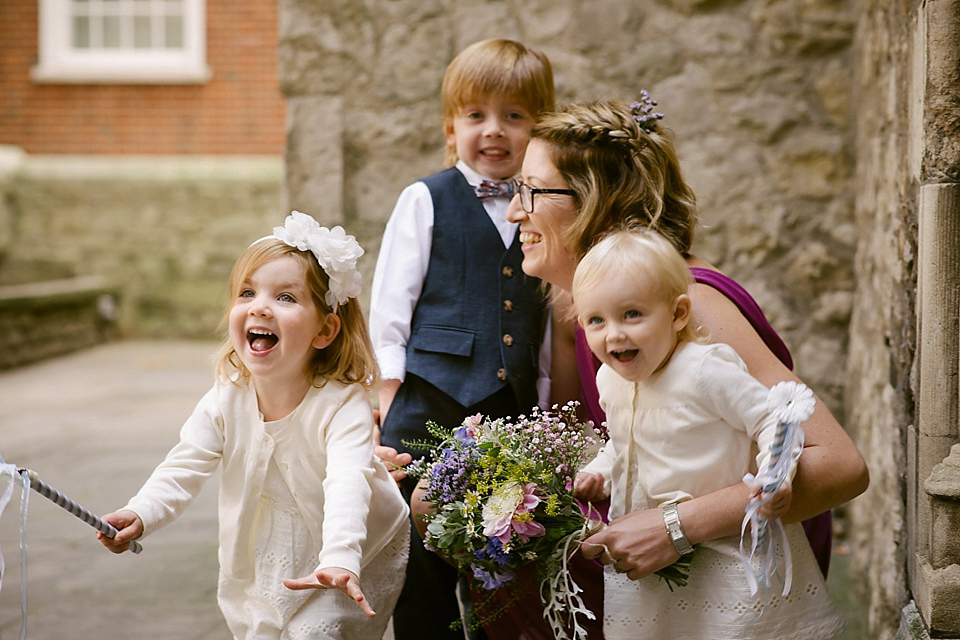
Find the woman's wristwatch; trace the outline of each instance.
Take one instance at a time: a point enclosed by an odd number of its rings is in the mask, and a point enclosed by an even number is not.
[[[678,512],[676,503],[661,504],[665,525],[670,539],[678,553],[682,556],[693,552],[694,548],[690,544],[685,535],[682,528]]]

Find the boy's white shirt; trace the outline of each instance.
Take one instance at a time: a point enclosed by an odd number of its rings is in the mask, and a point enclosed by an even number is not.
[[[370,334],[383,379],[403,380],[405,376],[406,349],[410,336],[413,311],[419,299],[428,268],[432,245],[432,234],[434,219],[433,201],[428,187],[423,181],[417,181],[405,188],[400,195],[384,231],[375,269],[371,293]],[[507,220],[506,215],[510,200],[505,197],[484,198],[481,203],[501,236],[505,249],[513,242],[518,225]],[[540,352],[540,371],[537,384],[541,407],[549,395],[550,341],[549,320]],[[477,173],[461,160],[455,166],[474,188],[487,178]]]
[[[342,567],[359,575],[361,567],[378,553],[407,521],[408,507],[383,464],[372,455],[372,411],[366,389],[329,380],[323,388],[312,387],[290,417],[294,419],[272,435],[265,434],[253,385],[217,384],[203,397],[180,431],[180,440],[125,508],[135,511],[144,523],[144,536],[175,519],[193,501],[207,478],[220,468],[219,513],[219,557],[222,577],[245,580],[253,574],[251,539],[268,463],[272,455],[294,497],[315,543],[320,544],[317,568]]]

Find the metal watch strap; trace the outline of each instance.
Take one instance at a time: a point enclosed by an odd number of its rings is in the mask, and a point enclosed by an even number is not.
[[[682,556],[693,552],[694,550],[687,539],[684,533],[681,525],[676,503],[669,503],[660,505],[663,512],[664,522],[669,536],[678,553]]]

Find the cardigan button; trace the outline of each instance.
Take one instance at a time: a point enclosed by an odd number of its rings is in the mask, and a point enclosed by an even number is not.
[[[502,268],[502,272],[503,276],[507,278],[511,278],[513,275],[513,269],[511,266],[507,265]]]
[[[504,344],[508,346],[512,345],[514,341],[511,335],[509,334],[504,334],[502,339]]]
[[[506,369],[502,368],[497,371],[497,376],[499,380],[504,381],[507,379],[507,374]]]
[[[511,300],[504,300],[503,303],[503,310],[506,312],[511,312],[513,309],[513,304]]]

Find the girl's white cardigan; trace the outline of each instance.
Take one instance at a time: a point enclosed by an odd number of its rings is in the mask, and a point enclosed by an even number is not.
[[[329,381],[321,388],[312,388],[275,437],[265,434],[252,384],[218,383],[204,396],[182,428],[179,441],[126,507],[138,514],[144,523],[144,536],[177,518],[196,496],[205,480],[222,464],[222,476],[219,493],[219,561],[223,578],[244,579],[252,577],[255,510],[260,498],[269,459],[273,455],[300,508],[314,541],[322,541],[317,568],[338,566],[356,573],[390,541],[400,527],[407,526],[408,507],[383,464],[373,455],[372,412],[365,388]]]

